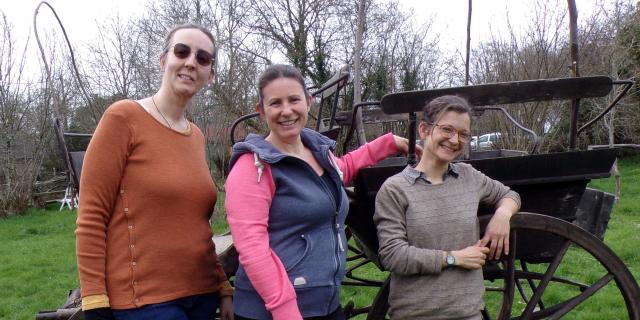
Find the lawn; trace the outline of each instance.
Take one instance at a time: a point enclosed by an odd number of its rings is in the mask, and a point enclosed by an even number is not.
[[[78,286],[74,246],[75,211],[57,211],[57,207],[47,210],[31,209],[27,215],[0,220],[0,303],[0,319],[33,319],[36,311],[56,308],[64,302],[67,292]],[[620,162],[622,173],[622,197],[615,206],[606,236],[605,241],[627,265],[636,279],[640,279],[640,250],[636,249],[640,241],[640,156],[624,159]],[[625,314],[617,288],[610,285],[585,304],[581,313],[567,318],[592,319],[614,319],[625,318]],[[561,266],[561,270],[581,280],[592,281],[602,275],[603,270],[593,259],[579,250],[571,249]],[[372,301],[376,291],[372,289],[367,290],[360,288],[348,287],[343,290],[343,303],[354,302],[356,306],[362,306]],[[613,179],[609,178],[592,182],[590,186],[613,193]],[[558,299],[571,294],[561,288],[551,288],[545,295],[545,299]],[[214,232],[220,234],[225,228],[223,215],[217,215],[213,224]],[[374,276],[381,279],[384,275],[372,266],[363,274],[368,277]],[[493,297],[487,296],[487,301],[491,305]],[[219,202],[218,211],[222,206],[222,201]]]
[[[40,310],[57,308],[65,301],[67,291],[78,286],[75,255],[74,227],[75,223],[75,213],[67,210],[59,211],[31,210],[27,215],[0,220],[0,288],[0,319],[34,319],[34,315]]]
[[[75,228],[76,212],[68,210],[58,211],[59,206],[50,206],[48,210],[31,209],[26,215],[7,219],[0,219],[0,285],[0,319],[34,319],[37,312],[43,310],[53,310],[62,305],[66,299],[67,293],[78,286],[75,252],[75,239],[74,232]],[[216,214],[213,220],[212,227],[215,233],[222,233],[226,228],[226,223],[222,215]],[[216,212],[220,212],[224,201],[220,201],[216,207]],[[224,200],[224,193],[218,195]]]

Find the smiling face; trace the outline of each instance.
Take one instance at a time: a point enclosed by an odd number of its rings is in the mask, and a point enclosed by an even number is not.
[[[454,111],[446,111],[438,120],[434,125],[429,125],[422,120],[419,125],[419,134],[421,139],[425,141],[423,157],[428,157],[436,163],[443,165],[455,160],[464,150],[466,143],[459,140],[459,132],[469,133],[471,121],[468,113],[462,113]],[[455,129],[458,133],[448,138],[445,132],[448,129]]]
[[[214,49],[212,41],[200,30],[191,28],[177,30],[174,34],[171,41],[171,47],[160,57],[160,65],[164,73],[162,81],[162,86],[169,90],[177,96],[187,99],[189,99],[208,83],[212,81],[213,77],[212,65],[204,66],[198,63],[196,56],[197,50],[203,50],[209,53],[213,53]],[[184,49],[184,44],[190,48],[190,52],[186,58],[179,58],[174,52],[174,47],[178,44]]]
[[[256,107],[262,118],[266,121],[270,131],[269,135],[266,139],[275,144],[290,144],[295,142],[300,139],[300,133],[306,124],[311,102],[311,97],[305,95],[305,91],[301,85],[296,79],[281,77],[270,81],[262,90],[262,104],[258,104]]]

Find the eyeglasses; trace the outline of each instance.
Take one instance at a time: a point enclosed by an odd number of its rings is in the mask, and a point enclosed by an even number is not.
[[[460,142],[465,143],[469,142],[471,136],[470,132],[469,132],[465,130],[458,130],[452,126],[448,125],[444,125],[434,124],[435,127],[439,128],[441,134],[448,139],[449,139],[457,135]]]
[[[195,57],[198,64],[205,67],[212,65],[214,58],[212,54],[202,49],[198,49],[196,52]],[[190,56],[192,49],[191,47],[185,44],[181,43],[176,43],[173,47],[173,52],[176,57],[180,59],[186,59]]]

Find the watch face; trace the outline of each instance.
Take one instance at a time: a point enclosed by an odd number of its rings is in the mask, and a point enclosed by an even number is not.
[[[446,261],[448,265],[453,265],[455,263],[455,259],[450,253],[448,256],[447,254],[447,258]]]

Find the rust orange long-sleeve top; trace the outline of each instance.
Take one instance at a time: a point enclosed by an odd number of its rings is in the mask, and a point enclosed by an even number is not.
[[[216,256],[209,222],[216,200],[216,190],[205,159],[204,136],[193,123],[189,132],[181,133],[163,126],[134,101],[124,100],[111,105],[104,114],[92,138],[85,157],[81,179],[81,190],[76,233],[76,246],[82,296],[107,295],[112,309],[136,308],[147,304],[158,303],[192,295],[219,291],[221,295],[232,295],[231,288]]]

